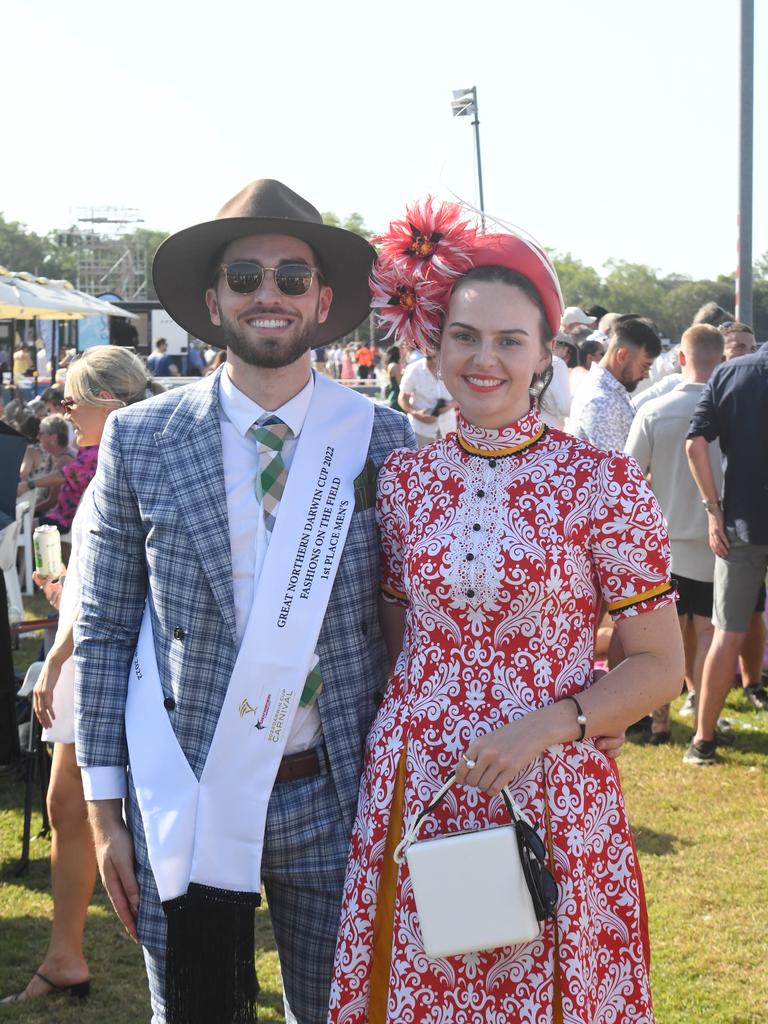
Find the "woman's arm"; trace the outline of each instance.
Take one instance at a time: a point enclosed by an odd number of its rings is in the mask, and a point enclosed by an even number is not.
[[[33,691],[33,705],[36,716],[43,728],[50,728],[55,718],[53,711],[53,695],[63,664],[72,656],[74,648],[73,635],[73,628],[79,613],[79,607],[76,607],[63,627],[59,626],[55,643],[46,657],[44,664]]]
[[[57,471],[38,477],[34,481],[34,486],[42,488],[53,487],[60,487],[63,483],[65,478],[62,472],[58,471]],[[21,495],[33,489],[28,482],[21,482],[17,489],[17,495]]]
[[[674,603],[619,621],[615,625],[627,658],[618,666],[577,696],[586,718],[586,737],[614,736],[655,708],[672,700],[679,692],[684,670],[682,641]],[[494,796],[524,768],[550,746],[575,741],[580,735],[576,707],[571,700],[563,699],[472,741],[457,765],[456,777],[458,782],[477,787]],[[467,766],[464,757],[477,763],[473,769]]]

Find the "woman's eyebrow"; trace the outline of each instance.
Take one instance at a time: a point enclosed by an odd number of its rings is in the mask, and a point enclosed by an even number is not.
[[[522,327],[512,327],[514,328],[503,329],[493,332],[496,334],[507,334],[516,333],[528,336],[528,332]],[[449,325],[450,328],[456,327],[466,329],[477,333],[477,329],[471,325],[456,321]]]

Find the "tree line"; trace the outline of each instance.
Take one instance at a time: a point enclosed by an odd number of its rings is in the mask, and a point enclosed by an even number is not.
[[[695,312],[704,302],[713,301],[733,312],[735,301],[734,274],[723,274],[713,279],[696,279],[680,274],[661,275],[652,267],[619,259],[608,260],[601,272],[585,264],[572,254],[549,251],[558,273],[566,305],[575,305],[585,308],[598,304],[611,311],[630,312],[649,317],[656,323],[663,335],[677,340],[690,323]],[[75,228],[55,230],[39,236],[18,222],[6,220],[0,213],[0,265],[12,270],[24,270],[39,276],[76,282],[78,256],[84,243]],[[756,262],[754,270],[754,328],[759,339],[768,338],[768,251]],[[324,222],[353,231],[369,239],[373,233],[358,212],[341,219],[333,213],[323,213]],[[123,238],[145,246],[149,265],[166,232],[140,228]],[[148,275],[146,299],[157,298]]]

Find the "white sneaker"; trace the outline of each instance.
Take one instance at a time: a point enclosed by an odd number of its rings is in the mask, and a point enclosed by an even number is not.
[[[696,707],[696,695],[694,691],[689,691],[683,704],[680,709],[679,714],[684,717],[690,717],[694,716]]]

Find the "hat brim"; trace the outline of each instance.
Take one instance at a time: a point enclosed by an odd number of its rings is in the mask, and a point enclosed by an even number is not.
[[[174,321],[194,337],[220,348],[227,346],[222,328],[212,324],[204,295],[211,282],[213,259],[231,241],[254,234],[288,235],[306,242],[314,251],[322,266],[324,281],[334,291],[328,318],[319,327],[312,341],[314,347],[329,343],[348,334],[364,320],[369,312],[370,295],[368,279],[376,251],[364,238],[347,230],[323,224],[280,218],[225,217],[187,228],[167,238],[158,249],[153,262],[153,280],[158,299]]]

